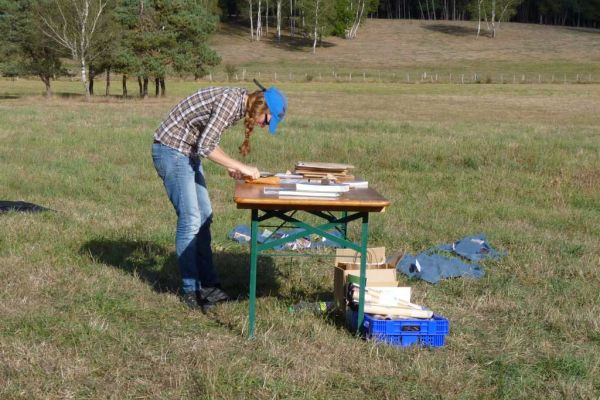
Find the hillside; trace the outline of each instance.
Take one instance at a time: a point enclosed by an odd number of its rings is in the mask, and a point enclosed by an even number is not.
[[[358,37],[354,40],[346,40],[334,37],[328,37],[315,54],[311,54],[311,43],[291,39],[286,35],[279,44],[275,39],[273,26],[269,32],[269,36],[259,42],[250,42],[247,27],[231,24],[224,24],[210,42],[223,58],[222,65],[230,64],[238,67],[253,68],[267,71],[276,70],[319,69],[330,67],[353,69],[357,71],[377,69],[382,70],[394,68],[411,69],[468,70],[481,69],[485,71],[549,72],[556,73],[564,72],[591,73],[600,71],[600,31],[596,30],[514,23],[502,23],[495,40],[481,35],[477,40],[475,22],[396,20],[380,20],[370,19],[359,31]]]

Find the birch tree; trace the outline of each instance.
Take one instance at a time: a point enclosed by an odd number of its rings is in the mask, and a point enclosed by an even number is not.
[[[262,36],[262,27],[261,12],[262,0],[258,0],[257,20],[256,27],[256,40],[259,41]]]
[[[483,20],[486,24],[488,32],[491,38],[495,38],[497,34],[497,30],[502,20],[507,20],[515,14],[518,6],[522,3],[523,0],[473,0],[469,6],[472,15],[477,15],[478,22],[477,37],[479,37],[481,29],[481,21]]]
[[[316,51],[316,46],[318,37],[319,19],[319,12],[323,12],[319,8],[320,5],[322,5],[323,0],[315,0],[314,19],[314,32],[313,49],[313,53],[317,52]]]
[[[302,26],[305,33],[312,38],[313,44],[312,46],[313,54],[316,53],[316,47],[318,42],[322,37],[330,34],[333,30],[333,26],[332,22],[335,18],[335,6],[333,2],[328,0],[303,0],[300,4],[300,10],[303,17],[303,22]]]
[[[249,15],[250,25],[251,41],[255,40],[254,39],[254,35],[253,18],[253,0],[248,0],[249,8]]]
[[[39,2],[38,15],[42,23],[42,32],[61,46],[70,52],[73,59],[79,61],[81,81],[84,87],[86,99],[90,99],[89,82],[86,72],[87,64],[90,60],[90,50],[97,37],[97,32],[102,23],[108,0],[52,0]]]
[[[281,24],[282,16],[281,12],[282,0],[276,0],[276,24],[277,26],[276,31],[277,39],[280,40],[281,38]]]
[[[359,28],[365,19],[365,16],[377,9],[379,1],[377,0],[336,0],[335,7],[335,12],[333,24],[334,26],[334,35],[348,39],[352,39],[356,38]]]
[[[352,9],[355,10],[354,15],[354,19],[351,27],[347,36],[348,39],[354,39],[357,35],[358,29],[364,20],[366,15],[370,12],[374,11],[378,6],[379,0],[352,0]]]

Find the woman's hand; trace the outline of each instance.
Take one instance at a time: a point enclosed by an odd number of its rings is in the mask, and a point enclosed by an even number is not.
[[[260,173],[258,169],[258,168],[252,166],[244,165],[239,169],[239,171],[243,176],[245,178],[257,179],[260,177]]]
[[[237,180],[243,179],[243,174],[239,171],[231,168],[227,168],[229,176]]]
[[[220,147],[216,147],[207,157],[209,159],[226,168],[229,175],[235,179],[240,179],[247,178],[256,179],[260,177],[260,171],[255,167],[244,164],[228,156]]]

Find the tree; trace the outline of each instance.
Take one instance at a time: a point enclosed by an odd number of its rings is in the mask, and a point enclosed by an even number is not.
[[[129,71],[137,75],[142,98],[148,96],[147,86],[150,76],[158,80],[158,84],[163,95],[166,89],[165,78],[168,70],[182,74],[189,73],[197,77],[206,75],[208,66],[217,65],[220,61],[219,55],[206,44],[208,37],[216,28],[217,18],[207,9],[207,2],[199,0],[123,0],[117,12],[118,18],[123,27],[123,44],[122,59],[127,61]]]
[[[43,33],[70,52],[74,60],[79,62],[81,73],[81,80],[84,87],[86,98],[90,98],[89,84],[86,69],[91,57],[90,50],[99,36],[98,32],[105,22],[105,9],[109,0],[43,0],[38,2],[37,15],[41,22]]]
[[[477,37],[479,36],[482,18],[486,22],[487,28],[491,38],[495,38],[497,29],[502,20],[507,20],[515,14],[519,5],[524,0],[473,0],[470,6],[471,10],[471,15],[477,15],[478,25]]]
[[[38,76],[44,84],[46,96],[51,96],[51,80],[57,76],[65,74],[60,61],[61,52],[57,48],[54,42],[45,36],[35,21],[32,1],[24,0],[18,1],[0,0],[0,53],[4,62],[2,66],[3,74],[12,76],[31,75]]]
[[[276,36],[279,41],[281,38],[281,32],[282,12],[282,0],[276,0],[276,26],[277,24],[276,31]]]
[[[322,37],[330,34],[333,30],[333,26],[331,22],[334,19],[335,11],[334,3],[329,0],[302,0],[300,3],[300,8],[306,18],[303,25],[306,35],[313,38],[313,53],[315,53],[317,43]]]
[[[344,36],[348,39],[354,39],[357,35],[358,29],[362,22],[364,21],[365,15],[377,9],[378,4],[378,0],[345,0],[349,3],[347,7],[352,15],[351,19],[351,23],[348,25]]]

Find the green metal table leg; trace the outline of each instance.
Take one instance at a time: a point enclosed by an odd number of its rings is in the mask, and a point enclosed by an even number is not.
[[[347,222],[346,222],[342,225],[341,229],[342,231],[342,236],[344,240],[347,240]],[[348,212],[347,211],[343,211],[342,214],[342,218],[346,218],[348,214]]]
[[[365,299],[366,277],[367,252],[368,230],[368,213],[363,213],[362,218],[361,241],[360,248],[361,248],[360,277],[359,300],[358,316],[357,325],[357,333],[360,333],[362,330],[364,318],[364,305]]]
[[[249,316],[248,337],[253,338],[254,337],[255,319],[256,295],[256,284],[257,268],[258,248],[257,244],[258,230],[258,210],[254,209],[252,210],[251,227],[251,235],[250,268]]]

